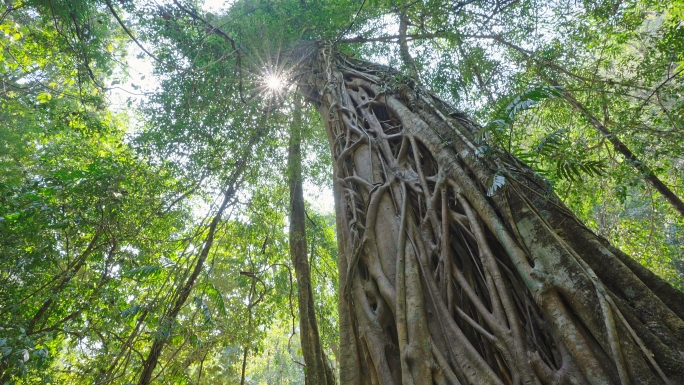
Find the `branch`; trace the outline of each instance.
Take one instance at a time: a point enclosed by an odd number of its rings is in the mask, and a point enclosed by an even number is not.
[[[528,50],[508,41],[504,40],[502,36],[495,34],[491,35],[469,34],[460,35],[465,38],[484,39],[492,40],[498,43],[521,53],[527,58],[557,70],[569,76],[588,83],[594,83],[598,80],[584,77],[574,73],[568,69],[549,60],[541,60],[533,57],[535,52]],[[625,83],[609,79],[603,79],[601,81],[611,85],[615,85],[649,91],[651,89],[644,87]]]
[[[400,39],[400,35],[388,35],[390,36],[385,36],[370,38],[366,38],[359,36],[353,38],[340,40],[339,43],[346,44],[355,43],[378,42],[395,42]],[[434,33],[420,34],[407,34],[406,37],[407,41],[417,40],[424,39],[440,37],[444,34],[444,31],[438,31]]]
[[[234,39],[233,39],[219,28],[215,27],[195,12],[182,6],[177,0],[173,0],[174,4],[181,10],[186,13],[194,19],[199,21],[206,25],[210,29],[209,33],[214,33],[221,37],[225,40],[229,42],[234,50],[238,51],[237,45]]]
[[[164,63],[157,57],[151,53],[135,38],[130,30],[126,26],[113,7],[110,0],[105,0],[107,6],[119,24],[126,33],[141,50],[151,57],[160,64],[164,65]]]
[[[409,21],[405,11],[400,14],[399,36],[400,54],[402,60],[408,69],[410,75],[419,83],[420,83],[419,75],[415,60],[411,57],[406,37],[408,26]]]
[[[239,188],[244,178],[244,171],[246,168],[249,160],[248,156],[256,142],[260,137],[259,131],[256,131],[248,142],[242,155],[235,169],[229,179],[225,184],[222,202],[219,207],[211,222],[200,253],[191,274],[185,282],[180,282],[174,294],[175,300],[172,307],[162,317],[160,321],[160,327],[170,327],[175,321],[180,311],[193,289],[196,280],[203,268],[205,262],[213,245],[218,226],[222,219],[223,215]],[[152,374],[157,365],[164,346],[167,341],[168,337],[159,337],[154,340],[147,358],[144,362],[139,379],[138,385],[149,385],[152,380]]]
[[[243,95],[243,84],[241,70],[241,53],[247,55],[247,53],[238,46],[234,39],[233,39],[219,28],[214,26],[195,12],[181,5],[178,0],[173,0],[174,4],[180,9],[194,19],[201,22],[209,28],[209,34],[213,33],[219,36],[228,42],[231,46],[233,50],[237,55],[236,60],[236,72],[238,73],[239,85],[239,93],[241,101],[245,104],[248,104]]]
[[[353,19],[352,20],[349,25],[343,33],[342,32],[336,41],[337,42],[339,42],[341,37],[348,33],[354,24],[365,4],[366,0],[363,0]]]
[[[613,148],[627,159],[631,165],[641,173],[642,178],[651,184],[671,205],[680,215],[684,216],[684,202],[666,185],[656,176],[652,169],[648,166],[640,159],[618,138],[610,131],[583,105],[567,92],[563,92],[563,97],[573,108],[579,112],[606,138],[613,144]]]

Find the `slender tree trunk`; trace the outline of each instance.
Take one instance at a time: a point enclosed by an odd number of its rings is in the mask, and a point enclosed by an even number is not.
[[[147,385],[151,383],[153,374],[157,365],[163,349],[171,334],[177,317],[192,291],[212,247],[216,229],[222,217],[225,210],[232,199],[235,191],[235,185],[231,185],[229,189],[224,192],[223,200],[218,211],[210,224],[203,248],[195,264],[192,272],[188,279],[181,282],[175,294],[175,299],[172,305],[169,309],[163,316],[160,322],[159,328],[146,359],[145,360],[138,381],[138,385]]]
[[[241,370],[241,376],[240,385],[245,385],[247,358],[249,354],[249,349],[251,342],[252,321],[253,317],[252,315],[253,299],[256,280],[252,276],[252,280],[249,297],[249,303],[247,307],[248,311],[248,316],[247,335],[243,351],[243,356]]]
[[[305,374],[305,380],[307,385],[335,385],[335,380],[332,371],[324,354],[320,341],[315,312],[307,253],[307,247],[301,163],[301,136],[302,126],[300,96],[296,94],[295,99],[294,119],[291,130],[288,159],[290,198],[290,225],[289,229],[290,255],[294,266],[297,279],[300,334],[301,346],[306,367]]]
[[[644,180],[652,185],[668,202],[678,213],[684,217],[684,202],[663,182],[658,177],[648,165],[634,154],[624,142],[611,132],[583,105],[568,92],[563,92],[563,96],[572,106],[576,110],[586,117],[594,127],[606,138],[610,141],[616,151],[623,155],[628,162],[636,169]]]
[[[138,385],[149,385],[153,379],[153,374],[176,321],[177,317],[192,291],[212,247],[218,226],[221,221],[226,210],[232,201],[236,192],[241,184],[243,179],[248,157],[258,136],[256,132],[249,142],[225,186],[221,204],[209,225],[203,246],[191,273],[187,280],[181,280],[176,290],[173,302],[161,318],[157,333],[147,356],[142,364],[142,368],[138,380]]]
[[[302,90],[323,116],[333,158],[340,269],[340,377],[343,384],[633,384],[684,383],[684,295],[631,260],[583,225],[526,164],[504,153],[481,155],[474,140],[479,127],[432,94],[410,82],[398,83],[402,76],[389,68],[344,57],[325,47],[312,54],[311,71],[299,80],[309,85]]]
[[[53,303],[58,294],[64,290],[71,280],[81,269],[86,263],[91,254],[98,249],[97,243],[102,233],[102,226],[99,226],[85,250],[63,274],[57,285],[51,289],[52,296],[46,300],[29,322],[26,330],[26,334],[29,335],[33,334],[38,323],[43,318],[50,307]]]

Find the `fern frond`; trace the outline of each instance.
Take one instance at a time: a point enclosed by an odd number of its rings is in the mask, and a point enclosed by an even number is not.
[[[556,176],[560,179],[568,179],[572,181],[578,181],[583,175],[592,176],[602,175],[605,165],[600,161],[581,161],[569,159],[559,159],[556,164]]]
[[[487,192],[487,196],[491,197],[496,191],[504,185],[506,181],[505,177],[501,174],[497,172],[497,173],[492,176],[489,181],[488,186]]]
[[[162,267],[154,265],[145,265],[147,266],[142,266],[129,270],[122,275],[125,277],[141,279],[153,276],[158,274],[162,272]]]
[[[540,102],[546,99],[563,96],[561,94],[563,88],[559,86],[540,86],[538,87],[534,87],[527,90],[522,94],[515,97],[511,103],[505,108],[503,116],[499,119],[504,119],[507,123],[511,123],[519,112],[529,109],[535,106]]]
[[[226,307],[225,302],[221,293],[212,282],[207,282],[202,285],[202,288],[207,296],[214,304],[218,311],[220,315],[225,316],[227,315]]]
[[[194,297],[194,301],[197,308],[201,311],[204,318],[204,323],[207,324],[211,324],[213,321],[213,317],[210,309],[208,305],[204,300],[199,297]]]
[[[563,134],[567,132],[567,129],[559,129],[552,132],[541,140],[537,145],[534,150],[537,154],[549,156],[551,152],[558,151],[563,141]]]

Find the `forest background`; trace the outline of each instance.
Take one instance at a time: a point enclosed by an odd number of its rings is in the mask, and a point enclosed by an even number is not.
[[[684,289],[684,213],[648,179],[655,175],[675,197],[684,195],[684,21],[684,2],[680,1],[322,1],[240,1],[210,8],[194,2],[116,1],[4,1],[0,9],[0,171],[0,383],[135,383],[153,339],[167,340],[153,379],[161,383],[304,383],[297,317],[297,282],[289,253],[288,145],[294,127],[301,129],[304,156],[303,173],[308,188],[306,214],[308,257],[322,346],[334,368],[337,354],[337,252],[333,211],[320,202],[331,187],[330,157],[322,121],[312,110],[294,101],[293,71],[298,62],[288,49],[303,41],[329,40],[346,53],[418,75],[421,82],[481,124],[482,153],[500,147],[529,163],[586,225],[679,289]],[[195,276],[173,322],[164,316],[178,304],[182,286]],[[415,68],[407,67],[398,42],[402,32],[410,49]],[[610,141],[617,136],[634,156],[628,159]],[[495,190],[503,184],[494,177],[489,186]],[[408,20],[400,32],[400,14]]]

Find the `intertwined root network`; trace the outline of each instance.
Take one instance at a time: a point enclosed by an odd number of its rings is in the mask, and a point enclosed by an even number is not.
[[[661,354],[681,355],[681,336],[666,335],[683,324],[662,302],[636,312],[628,306],[641,305],[624,293],[624,287],[641,282],[614,255],[616,251],[605,247],[592,251],[614,261],[624,278],[608,289],[601,280],[611,278],[611,272],[599,278],[585,260],[596,255],[580,256],[582,242],[599,245],[600,241],[569,212],[527,166],[508,155],[482,156],[473,139],[477,127],[461,114],[447,112],[447,105],[431,94],[407,83],[395,71],[346,59],[334,59],[324,54],[323,65],[313,83],[319,82],[317,105],[326,122],[333,157],[338,206],[338,234],[341,245],[341,298],[349,308],[356,362],[361,374],[360,383],[448,384],[623,383],[645,380],[666,384],[677,366],[661,368],[663,362],[652,354],[655,344]],[[646,324],[643,314],[651,312],[668,318],[661,330]],[[562,239],[557,228],[567,222],[565,229],[570,235]],[[668,340],[678,345],[664,351],[660,345]],[[643,341],[659,334],[660,339],[649,346]]]

